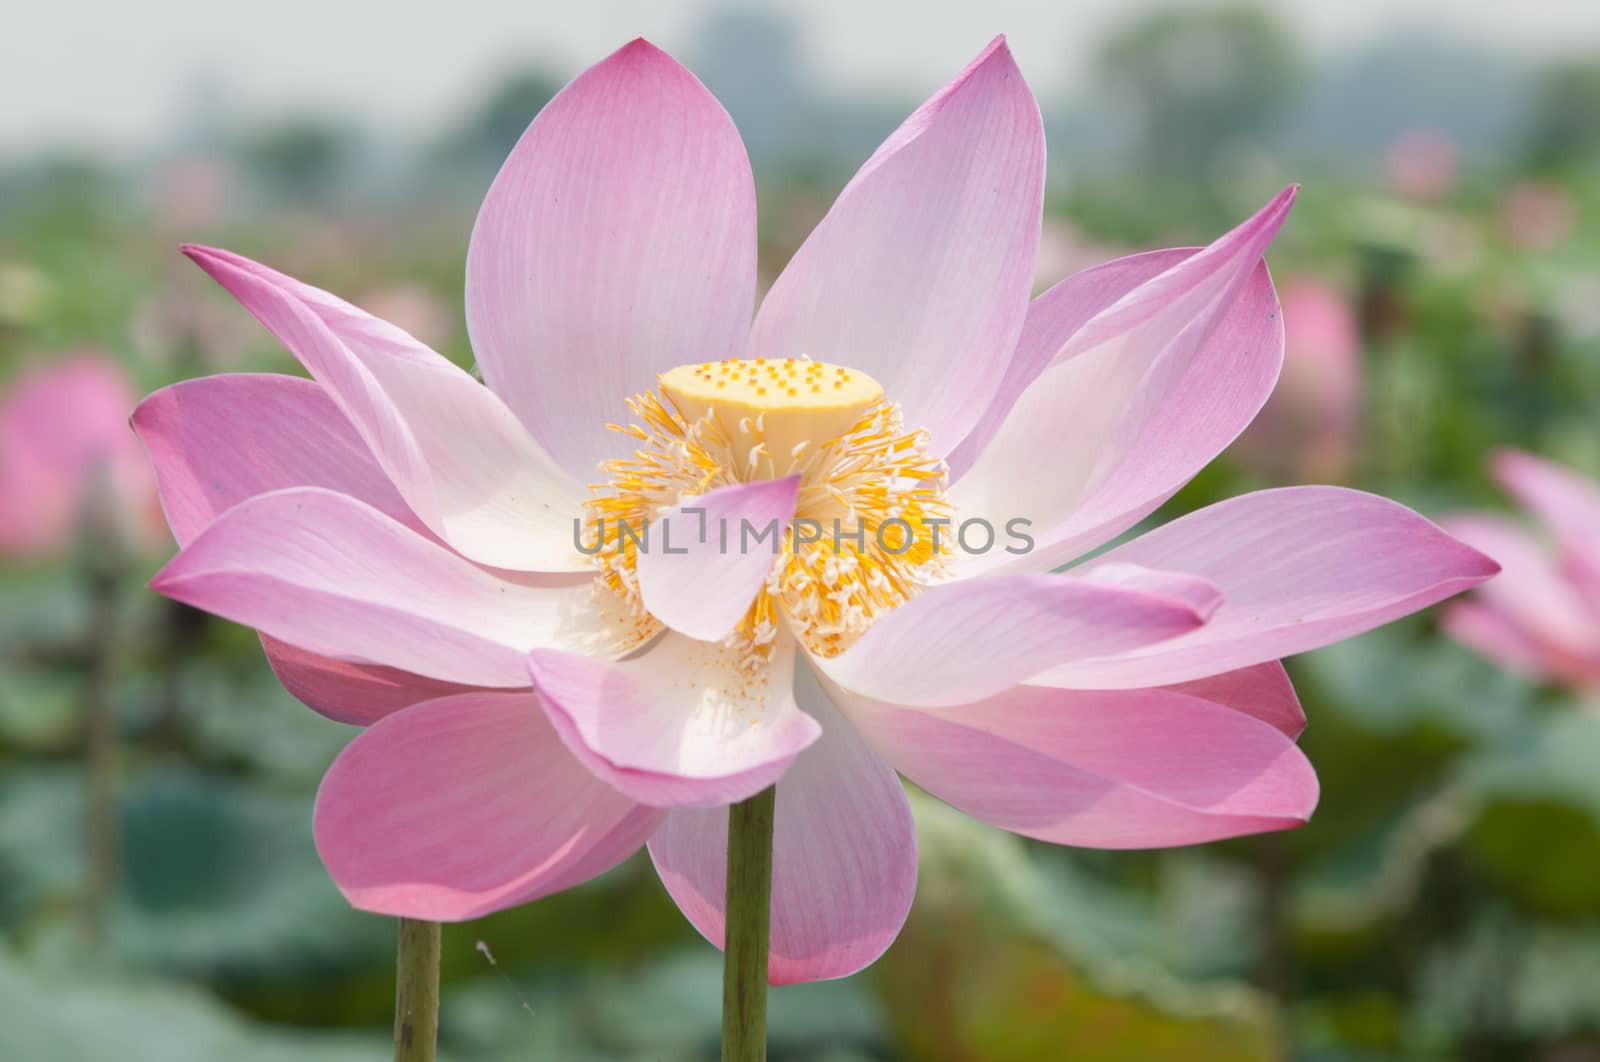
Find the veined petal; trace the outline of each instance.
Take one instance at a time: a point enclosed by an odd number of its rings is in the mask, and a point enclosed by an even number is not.
[[[1374,495],[1336,487],[1296,487],[1252,493],[1199,510],[1116,548],[1088,565],[1125,562],[1200,575],[1221,587],[1222,604],[1203,627],[1161,644],[1096,658],[1082,658],[1034,677],[1033,682],[1079,689],[1121,689],[1183,682],[1285,657],[1353,636],[1430,605],[1491,578],[1500,568],[1494,561],[1452,537],[1406,507]]]
[[[514,906],[577,884],[612,867],[637,850],[659,823],[661,812],[641,807],[596,779],[570,755],[550,727],[530,693],[478,691],[421,703],[378,721],[346,747],[328,771],[318,792],[314,826],[318,850],[336,884],[355,907],[385,915],[458,922]]]
[[[1565,554],[1573,579],[1591,602],[1592,609],[1600,619],[1600,485],[1576,472],[1531,454],[1505,449],[1496,455],[1492,466],[1496,479],[1545,525],[1552,531]]]
[[[338,406],[317,383],[302,378],[272,374],[227,374],[184,381],[155,392],[136,407],[131,420],[156,470],[163,508],[179,546],[186,545],[221,513],[252,496],[292,487],[321,487],[357,498],[400,523],[426,533]]]
[[[797,676],[797,694],[803,707],[822,723],[822,736],[801,754],[776,785],[771,920],[768,978],[773,985],[845,977],[873,963],[897,936],[910,908],[917,875],[916,841],[910,808],[898,778],[864,743],[802,668]],[[660,879],[687,918],[716,948],[724,947],[728,809],[673,809],[648,845]]]
[[[536,646],[559,647],[617,656],[645,640],[653,630],[628,617],[623,607],[595,597],[592,579],[561,576],[503,578],[476,566],[353,498],[318,488],[296,488],[258,496],[231,508],[177,555],[150,583],[159,592],[317,654],[398,668],[445,681],[484,686],[525,687],[525,654]]]
[[[1288,735],[1258,719],[1186,692],[1160,689],[1086,692],[1023,686],[974,704],[939,710],[907,708],[833,690],[840,707],[883,757],[922,788],[975,817],[1016,833],[1055,843],[1098,848],[1149,848],[1191,844],[1300,825],[1309,818],[1319,794],[1314,771]]]
[[[1131,569],[1114,569],[1112,578],[1087,578],[1065,575],[1006,575],[935,586],[881,618],[849,649],[833,659],[816,659],[817,668],[832,681],[862,695],[900,703],[937,706],[963,704],[992,695],[1068,661],[1123,651],[1176,637],[1203,624],[1208,610],[1196,607],[1197,581],[1183,575],[1171,576],[1171,593],[1159,593],[1161,572],[1149,572],[1140,587],[1119,584]]]
[[[230,252],[191,246],[184,251],[247,308],[301,361],[339,407],[418,519],[462,554],[483,564],[510,569],[560,572],[589,570],[589,563],[574,548],[573,520],[579,515],[584,494],[579,482],[555,465],[504,403],[462,370],[400,330],[327,293]]]
[[[653,522],[636,561],[641,600],[650,613],[673,629],[702,641],[718,641],[730,633],[746,612],[774,566],[782,539],[781,531],[794,515],[800,479],[798,475],[779,480],[764,480],[722,488],[697,497]],[[781,532],[752,543],[742,530],[749,525],[758,534],[775,525]]]
[[[757,669],[746,668],[737,651],[670,632],[646,652],[634,658],[610,663],[577,653],[543,650],[530,654],[528,666],[536,693],[555,727],[575,756],[606,782],[639,802],[659,806],[716,806],[744,799],[771,785],[819,734],[818,723],[797,706],[793,694],[794,647],[785,639],[775,646],[771,662]]]
[[[1288,213],[1296,191],[1291,186],[1250,219],[1209,246],[1136,287],[1062,340],[1061,352],[1022,394],[971,468],[950,490],[957,511],[1003,524],[1018,518],[1029,520],[1036,547],[1023,557],[999,553],[965,559],[959,570],[967,574],[998,569],[1050,570],[1102,544],[1156,509],[1237,436],[1266,402],[1282,364],[1284,334],[1278,301],[1261,256]]]
[[[274,374],[228,374],[180,382],[152,394],[134,411],[132,422],[154,464],[166,518],[180,547],[188,544],[219,515],[248,498],[291,487],[322,487],[360,500],[414,531],[432,537],[402,499],[337,405],[315,381]],[[262,644],[270,665],[287,690],[315,711],[341,722],[364,726],[400,708],[465,689],[396,669],[326,658],[263,635]]]
[[[1178,248],[1152,251],[1120,258],[1082,271],[1062,280],[1030,302],[1018,342],[1000,387],[978,423],[947,460],[951,482],[959,481],[992,439],[1021,395],[1047,367],[1065,352],[1071,352],[1070,340],[1089,320],[1143,284],[1197,253],[1201,248]]]
[[[724,109],[690,73],[651,44],[637,39],[581,75],[547,105],[519,141],[491,187],[474,227],[467,263],[467,321],[485,378],[562,467],[583,478],[618,446],[603,425],[624,415],[624,398],[654,386],[654,375],[677,365],[738,356],[748,332],[756,279],[756,216],[753,178],[740,136]]]
[[[1027,308],[1040,230],[1045,155],[1042,125],[1036,104],[1001,37],[996,39],[976,60],[914,113],[863,166],[775,283],[756,317],[748,357],[806,356],[867,371],[902,406],[908,423],[930,431],[932,453],[947,453],[971,430],[995,393],[1010,358]]]

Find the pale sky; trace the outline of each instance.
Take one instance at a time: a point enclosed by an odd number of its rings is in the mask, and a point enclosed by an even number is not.
[[[10,0],[0,20],[0,152],[87,141],[118,150],[136,150],[169,128],[186,93],[201,78],[226,87],[231,104],[251,114],[328,107],[400,136],[435,129],[479,95],[490,75],[540,56],[574,72],[638,34],[681,56],[690,51],[706,14],[729,7],[792,11],[812,69],[836,98],[853,90],[925,95],[972,57],[996,33],[1005,31],[1027,79],[1041,96],[1082,89],[1087,58],[1108,29],[1132,10],[1155,6],[1152,0],[811,0],[781,5],[769,0],[565,0],[450,0],[438,5],[419,0],[99,0]],[[1600,47],[1600,1],[1573,0],[1275,0],[1312,55],[1335,53],[1399,31],[1496,45],[1532,57]]]

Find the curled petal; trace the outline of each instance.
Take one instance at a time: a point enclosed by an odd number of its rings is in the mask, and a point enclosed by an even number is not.
[[[1119,689],[1184,682],[1281,658],[1348,638],[1430,605],[1487,580],[1500,569],[1495,562],[1403,506],[1378,496],[1336,487],[1296,487],[1247,494],[1192,513],[1113,550],[1089,565],[1126,562],[1202,576],[1221,588],[1222,604],[1203,627],[1164,643],[1117,654],[1076,660],[1035,677],[1034,682],[1080,689]]]
[[[530,655],[528,666],[535,689],[554,726],[575,756],[610,785],[640,802],[656,806],[716,806],[747,798],[777,781],[799,753],[818,738],[819,724],[795,704],[792,688],[794,653],[792,642],[776,645],[771,662],[749,669],[737,651],[670,633],[637,658],[610,663],[572,652],[538,651]]]
[[[959,481],[995,435],[1019,398],[1042,372],[1064,354],[1075,353],[1069,340],[1091,319],[1141,285],[1195,254],[1200,248],[1179,248],[1152,251],[1124,257],[1079,272],[1060,281],[1030,302],[1018,342],[1000,386],[977,425],[947,459],[951,482]]]
[[[504,403],[462,370],[400,330],[323,291],[230,252],[191,245],[184,251],[247,308],[302,362],[351,423],[398,492],[421,521],[463,555],[484,564],[510,569],[560,572],[587,570],[588,564],[574,547],[574,519],[581,511],[583,488],[553,463]]]
[[[1243,225],[1131,290],[1060,340],[1060,351],[1020,396],[970,470],[952,487],[951,498],[961,512],[1000,523],[1026,518],[1036,543],[1026,556],[994,554],[969,559],[962,567],[967,574],[1000,568],[1052,569],[1102,544],[1156,509],[1247,427],[1269,396],[1283,360],[1283,327],[1278,301],[1261,256],[1288,213],[1296,190],[1288,188]]]
[[[315,381],[274,374],[228,374],[184,381],[153,393],[134,410],[132,424],[148,451],[156,471],[163,507],[178,544],[185,545],[225,510],[255,495],[292,487],[321,487],[354,497],[415,530],[425,531],[332,398]]]
[[[654,633],[594,593],[591,579],[556,576],[524,577],[516,581],[490,573],[350,497],[317,488],[298,488],[261,495],[234,507],[207,528],[151,581],[152,589],[317,654],[398,668],[449,682],[498,687],[526,686],[525,653],[537,646],[556,646],[618,656]]]
[[[782,532],[754,540],[743,532],[746,525],[764,533],[769,527],[785,528],[794,514],[799,488],[799,475],[779,480],[764,480],[722,488],[693,499],[652,523],[636,561],[640,596],[648,611],[671,628],[697,639],[714,642],[727,636],[746,613],[777,560]]]

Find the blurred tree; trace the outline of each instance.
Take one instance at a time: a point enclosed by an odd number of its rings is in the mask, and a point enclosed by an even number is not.
[[[493,160],[496,165],[506,157],[531,121],[559,89],[559,82],[542,66],[510,71],[490,89],[474,114],[453,138],[455,146],[464,157]]]
[[[482,193],[528,125],[560,88],[561,80],[547,64],[534,62],[507,70],[487,84],[487,88],[459,122],[447,128],[422,150],[422,178],[463,201],[474,200]]]
[[[1252,6],[1226,6],[1207,9],[1168,9],[1141,16],[1113,35],[1102,48],[1097,62],[1109,106],[1125,110],[1142,161],[1170,177],[1193,175],[1195,166],[1209,170],[1217,161],[1257,142],[1269,130],[1299,89],[1301,65],[1289,34],[1269,12]]]
[[[793,16],[778,12],[728,9],[711,12],[703,22],[692,68],[728,109],[738,127],[756,168],[784,166],[802,162],[816,151],[819,130],[817,103],[811,96]]]
[[[1529,160],[1538,167],[1555,167],[1583,162],[1600,154],[1600,56],[1590,56],[1556,63],[1542,70],[1536,78],[1528,139]]]
[[[237,145],[236,152],[243,171],[262,181],[269,196],[294,202],[321,201],[331,197],[353,160],[356,134],[347,123],[315,115],[295,115],[277,119],[245,135]]]

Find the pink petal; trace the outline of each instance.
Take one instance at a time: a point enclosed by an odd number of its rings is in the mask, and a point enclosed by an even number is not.
[[[1537,646],[1543,672],[1570,681],[1580,681],[1600,670],[1600,619],[1578,586],[1516,522],[1493,514],[1463,514],[1449,518],[1444,525],[1449,532],[1490,556],[1503,567],[1501,575],[1480,589],[1477,599],[1500,614],[1527,641]]]
[[[563,747],[529,693],[472,692],[416,705],[383,719],[361,733],[336,759],[319,788],[314,824],[317,847],[335,883],[356,908],[383,914],[441,921],[464,921],[571,887],[610,868],[637,850],[658,824],[661,813],[641,807],[593,778]]]
[[[653,616],[677,631],[701,640],[716,641],[729,635],[746,612],[774,566],[781,543],[781,531],[793,517],[798,496],[799,475],[779,480],[759,481],[722,488],[697,497],[658,519],[648,529],[647,545],[638,552],[637,574],[642,603]],[[758,540],[770,526],[780,530]]]
[[[221,513],[249,497],[289,487],[321,487],[355,497],[414,530],[425,531],[333,400],[314,381],[274,374],[229,374],[188,380],[160,390],[141,402],[131,420],[154,465],[168,521],[180,546],[187,544]]]
[[[509,569],[556,571],[588,570],[589,564],[574,548],[573,520],[580,514],[583,492],[579,483],[555,465],[502,402],[472,377],[394,326],[373,317],[327,293],[229,252],[190,246],[184,251],[244,305],[301,361],[339,407],[417,517],[462,554],[481,563]]]
[[[531,654],[528,665],[536,692],[555,727],[574,755],[606,782],[637,801],[655,806],[712,806],[741,800],[771,785],[819,734],[817,722],[797,707],[792,692],[793,644],[779,644],[770,663],[753,671],[744,667],[737,651],[670,633],[638,658],[610,663],[577,653],[541,650]]]
[[[1280,662],[1273,661],[1169,686],[1165,689],[1194,696],[1232,708],[1265,722],[1292,739],[1297,738],[1306,727],[1306,717],[1288,675]]]
[[[474,227],[467,265],[468,328],[486,378],[562,467],[583,478],[618,445],[603,425],[625,415],[624,399],[654,385],[654,375],[677,365],[739,356],[748,331],[757,275],[754,179],[741,140],[725,110],[688,71],[646,41],[635,40],[580,76],[547,105],[526,131],[491,187]]]
[[[1600,614],[1600,484],[1569,469],[1527,453],[1505,449],[1496,455],[1493,466],[1495,476],[1504,487],[1553,532],[1566,555],[1574,578],[1595,610]]]
[[[344,661],[311,653],[262,634],[262,647],[277,678],[289,693],[314,710],[338,722],[364,727],[387,715],[417,703],[471,690],[471,687],[436,680],[394,668]]]
[[[1202,509],[1116,548],[1090,564],[1126,562],[1203,576],[1222,588],[1222,605],[1203,627],[1162,644],[1093,659],[1080,659],[1037,676],[1035,682],[1081,689],[1119,689],[1184,682],[1277,659],[1348,638],[1435,603],[1492,577],[1499,569],[1494,562],[1401,505],[1373,495],[1337,487],[1296,487],[1248,494]]]
[[[783,984],[844,977],[872,964],[894,940],[906,918],[915,888],[917,865],[915,834],[909,805],[895,773],[873,754],[806,674],[797,691],[806,708],[822,722],[822,737],[799,756],[776,786],[769,982]],[[717,948],[724,947],[727,808],[673,810],[650,841],[650,853],[663,884],[690,922]]]
[[[1153,577],[1144,587],[1126,587],[1115,582],[1074,576],[1018,574],[984,578],[932,587],[880,619],[849,649],[833,659],[816,659],[816,666],[834,682],[865,696],[901,703],[936,706],[962,704],[990,696],[1065,662],[1132,649],[1169,639],[1201,626],[1207,614],[1190,602],[1196,584],[1187,576],[1173,576],[1170,593],[1163,594]]]
[[[978,703],[938,711],[897,706],[841,693],[839,704],[879,753],[921,787],[958,808],[1001,828],[1054,843],[1101,848],[1148,848],[1191,844],[1300,825],[1308,819],[1317,801],[1318,784],[1310,764],[1288,736],[1258,719],[1191,694],[1165,689],[1082,692],[1023,686]]]
[[[752,331],[749,356],[786,357],[801,355],[866,371],[902,406],[909,426],[930,431],[934,453],[949,452],[975,425],[1002,380],[1025,315],[1039,238],[1045,156],[1039,111],[1002,38],[997,38],[976,60],[914,113],[867,161],[767,294]]]
[[[1261,256],[1291,207],[1296,189],[1288,188],[1248,221],[1204,249],[1135,288],[1071,334],[1062,334],[1060,354],[1027,388],[967,474],[953,486],[951,498],[964,516],[984,516],[999,526],[1018,518],[1030,520],[1036,547],[1023,557],[998,552],[971,559],[964,567],[969,572],[1001,568],[1046,570],[1067,562],[1132,526],[1175,492],[1240,433],[1267,400],[1282,363],[1283,327],[1276,296]]]
[[[560,647],[616,655],[629,650],[652,632],[628,624],[621,607],[596,600],[590,578],[548,576],[512,581],[479,568],[353,498],[318,488],[296,488],[257,496],[234,507],[210,525],[151,581],[152,589],[317,654],[394,667],[450,682],[499,687],[526,686],[525,654],[534,647]]]
[[[154,464],[168,521],[180,545],[186,545],[224,511],[247,498],[289,487],[322,487],[355,497],[414,530],[428,535],[332,399],[314,381],[272,374],[230,374],[184,381],[152,394],[134,411],[132,422]],[[361,726],[400,708],[465,689],[395,669],[325,658],[263,635],[263,647],[270,665],[287,690],[314,710],[339,721]]]
[[[1127,295],[1131,291],[1197,253],[1199,247],[1150,251],[1125,257],[1079,272],[1062,280],[1030,302],[1019,340],[999,389],[976,426],[947,459],[951,482],[959,481],[995,435],[1016,402],[1039,375],[1062,354],[1071,337],[1093,317]]]

